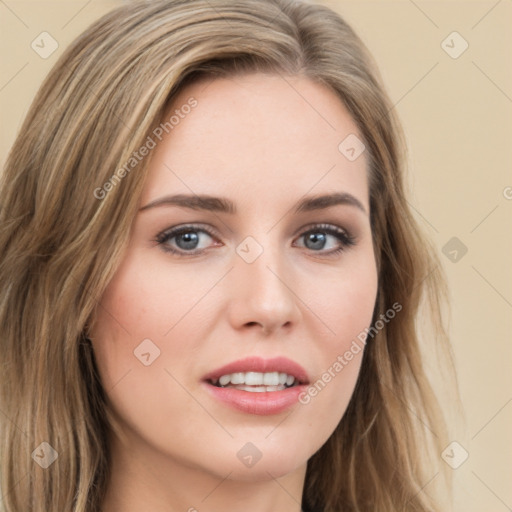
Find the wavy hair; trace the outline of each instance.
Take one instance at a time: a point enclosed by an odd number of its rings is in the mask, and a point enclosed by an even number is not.
[[[418,316],[425,303],[434,333],[428,342],[450,353],[441,307],[446,288],[436,253],[417,225],[406,199],[404,142],[401,129],[374,62],[360,39],[343,19],[329,8],[304,0],[157,0],[131,2],[101,17],[69,46],[41,85],[8,156],[0,184],[0,420],[1,486],[4,512],[97,512],[104,498],[111,467],[107,433],[115,424],[86,333],[94,308],[122,259],[151,157],[145,158],[100,200],[97,189],[110,180],[162,120],[170,102],[183,87],[202,76],[225,77],[252,71],[306,77],[331,89],[345,105],[358,126],[367,149],[371,223],[379,280],[374,323],[396,302],[403,306],[399,314],[368,341],[357,385],[345,415],[324,446],[308,462],[302,505],[328,512],[433,512],[441,506],[421,490],[434,474],[428,454],[439,455],[446,439],[442,415],[425,370]],[[47,470],[34,463],[41,442],[47,442],[59,456]]]

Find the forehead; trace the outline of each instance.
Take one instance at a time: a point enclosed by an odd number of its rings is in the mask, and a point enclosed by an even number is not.
[[[174,99],[164,119],[168,124],[154,150],[142,199],[143,204],[165,193],[194,193],[233,197],[235,201],[245,201],[248,206],[257,203],[273,204],[285,197],[296,199],[309,192],[318,193],[341,191],[356,195],[367,209],[368,203],[365,153],[351,162],[338,147],[347,137],[360,136],[358,128],[340,99],[330,89],[307,78],[254,73],[230,78],[204,79],[187,86]]]

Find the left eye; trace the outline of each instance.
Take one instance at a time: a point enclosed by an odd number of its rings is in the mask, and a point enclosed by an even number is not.
[[[183,227],[175,228],[162,232],[156,237],[155,242],[162,246],[162,250],[181,256],[191,256],[198,255],[203,252],[208,246],[199,247],[202,239],[207,238],[217,239],[215,235],[207,229],[191,226],[185,226]],[[335,226],[327,225],[320,225],[316,226],[312,226],[309,230],[302,233],[297,239],[305,239],[303,244],[298,247],[304,247],[317,253],[319,252],[327,256],[338,253],[350,246],[355,244],[355,238],[351,236],[348,232]],[[328,243],[331,238],[334,243],[334,247],[325,247],[332,244]]]
[[[337,254],[348,247],[355,244],[355,238],[346,231],[335,226],[325,225],[315,226],[311,229],[301,235],[299,239],[305,238],[304,246],[316,252],[320,250],[327,255]],[[329,249],[328,244],[329,239],[333,240],[335,246]]]

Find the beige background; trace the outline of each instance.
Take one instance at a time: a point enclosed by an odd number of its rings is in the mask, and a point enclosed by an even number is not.
[[[410,148],[412,194],[409,201],[439,250],[449,278],[453,304],[452,336],[462,397],[466,413],[465,428],[458,428],[453,438],[470,453],[468,460],[455,470],[456,512],[504,512],[512,509],[512,342],[512,152],[512,0],[440,1],[420,0],[366,1],[322,0],[344,15],[366,42],[380,66],[391,97],[404,124]],[[1,57],[0,104],[1,119],[0,160],[2,164],[41,81],[67,44],[91,22],[121,1],[89,0],[32,1],[2,0],[0,4],[0,53]],[[60,46],[49,58],[43,59],[31,49],[31,43],[42,31],[48,31]],[[455,30],[470,46],[455,60],[444,51],[441,43]],[[441,252],[452,236],[467,248],[465,256],[457,249],[457,261],[452,261]],[[461,49],[464,41],[450,36],[444,43],[452,53]],[[455,248],[449,245],[445,250],[447,254]]]

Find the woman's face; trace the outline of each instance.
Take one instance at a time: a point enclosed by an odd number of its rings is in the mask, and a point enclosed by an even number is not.
[[[189,467],[221,478],[266,479],[304,468],[308,459],[324,444],[342,418],[356,384],[363,352],[356,337],[370,324],[377,293],[377,276],[369,217],[369,196],[365,154],[357,144],[359,131],[341,101],[328,89],[305,78],[257,74],[198,82],[182,90],[165,119],[175,116],[165,129],[154,132],[149,173],[124,259],[101,299],[91,336],[103,384],[128,437],[131,456],[153,456],[171,467]]]

